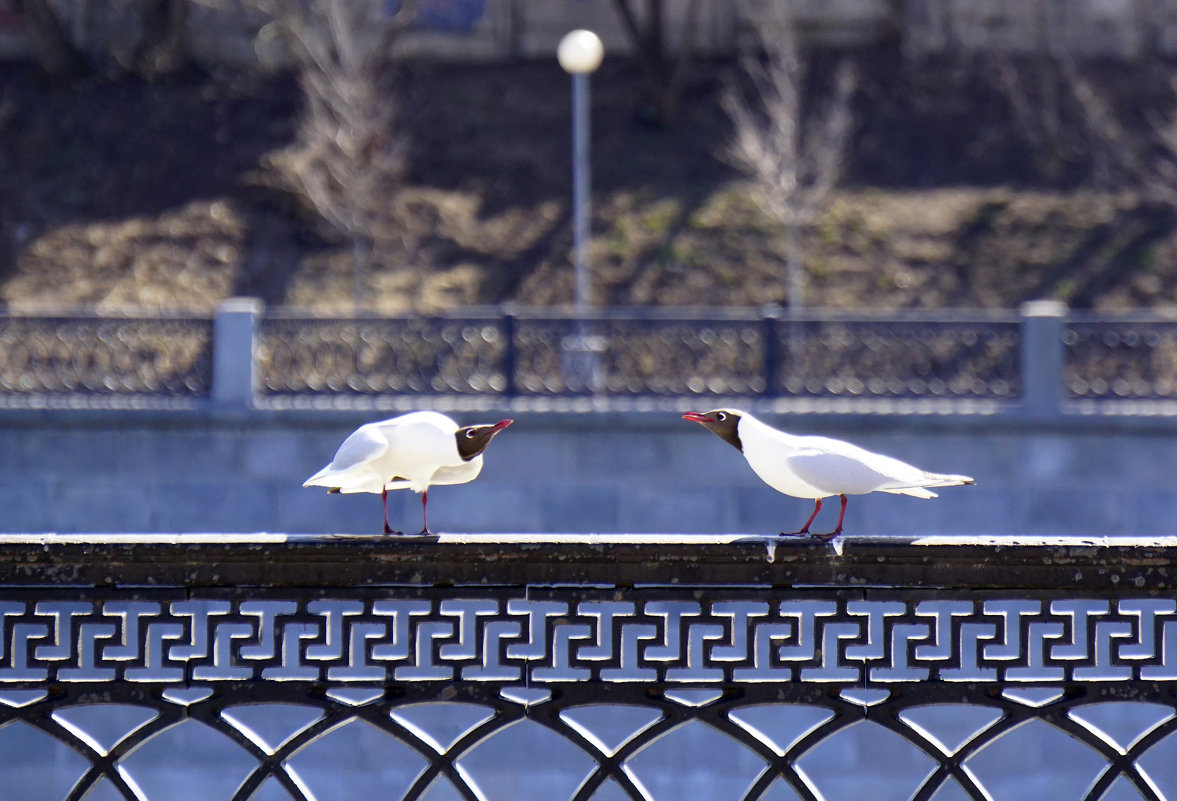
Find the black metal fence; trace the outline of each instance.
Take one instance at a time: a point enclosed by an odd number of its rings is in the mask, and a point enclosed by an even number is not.
[[[1069,321],[1062,337],[1067,355],[1065,380],[1069,395],[1078,398],[1099,398],[1169,399],[1177,397],[1177,318],[1155,316],[1126,316],[1116,319],[1103,319],[1089,315],[1074,315]]]
[[[37,799],[348,798],[369,790],[389,799],[661,801],[679,796],[733,799],[1041,799],[1177,798],[1177,541],[845,540],[837,545],[718,537],[571,540],[470,536],[442,540],[341,537],[47,537],[0,538],[0,731],[6,799]]]
[[[1049,313],[824,314],[795,318],[752,310],[633,310],[602,312],[580,318],[547,310],[486,310],[447,315],[326,319],[279,313],[247,315],[245,326],[221,325],[229,316],[195,317],[0,316],[0,406],[198,404],[223,394],[261,406],[289,404],[295,399],[418,396],[533,398],[587,395],[617,398],[735,397],[840,401],[934,401],[1015,406],[1033,399],[1044,411],[1074,401],[1177,401],[1177,320],[1159,315],[1110,317],[1071,314],[1053,305]]]
[[[557,395],[597,391],[609,395],[690,396],[694,395],[940,397],[1014,398],[1019,394],[1018,321],[1013,315],[972,316],[949,320],[926,318],[825,318],[800,321],[712,310],[701,312],[597,314],[589,318],[532,314],[356,320],[312,320],[270,316],[260,323],[258,357],[262,388],[269,394],[336,393],[489,393],[509,395]]]
[[[198,397],[209,395],[212,378],[211,348],[213,337],[213,318],[196,316],[142,317],[106,317],[94,315],[30,316],[0,315],[0,403],[22,396],[66,395],[85,396],[100,395]]]

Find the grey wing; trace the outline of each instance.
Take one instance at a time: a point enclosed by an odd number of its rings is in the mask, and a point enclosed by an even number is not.
[[[357,492],[379,492],[381,488],[380,479],[370,467],[370,462],[381,457],[388,450],[388,442],[380,432],[369,426],[362,426],[346,438],[337,451],[332,462],[305,481],[303,486],[326,486],[346,493]]]
[[[430,480],[430,485],[449,485],[466,483],[473,480],[481,471],[483,459],[479,456],[468,462],[455,466],[444,466],[435,471]]]
[[[365,425],[356,430],[340,445],[330,466],[332,471],[345,471],[380,457],[387,451],[389,445],[387,439],[375,426]]]

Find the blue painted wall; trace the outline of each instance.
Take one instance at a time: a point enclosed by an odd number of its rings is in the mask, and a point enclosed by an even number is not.
[[[30,412],[0,414],[0,532],[208,531],[373,532],[380,527],[380,504],[376,495],[342,496],[300,487],[303,480],[330,460],[338,444],[358,424],[383,415],[334,412]],[[842,437],[932,470],[973,474],[978,486],[945,489],[931,501],[879,494],[851,499],[845,527],[850,534],[1170,534],[1177,531],[1177,420],[1087,417],[1046,424],[980,416],[804,416],[765,418],[794,430]],[[801,526],[813,504],[774,493],[756,478],[738,452],[674,412],[531,413],[491,411],[453,415],[463,422],[487,422],[513,415],[517,422],[490,447],[482,475],[472,484],[435,488],[429,499],[433,529],[457,532],[726,532],[772,533]],[[420,523],[419,496],[400,491],[389,498],[394,525],[415,531]],[[815,529],[832,527],[837,504],[829,502]]]

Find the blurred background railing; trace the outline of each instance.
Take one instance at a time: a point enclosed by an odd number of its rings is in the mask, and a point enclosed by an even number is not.
[[[94,396],[99,395],[200,397],[209,395],[213,376],[210,356],[213,337],[213,320],[194,316],[144,317],[102,317],[91,315],[76,314],[45,316],[0,315],[0,403],[8,404],[21,396],[50,395]]]
[[[1063,334],[1063,344],[1066,350],[1065,384],[1069,396],[1073,398],[1120,398],[1161,399],[1177,397],[1177,319],[1135,315],[1112,318],[1073,314],[1069,318]]]
[[[915,317],[869,318],[844,316],[791,320],[748,312],[654,310],[602,313],[584,318],[535,311],[455,317],[312,320],[275,315],[260,320],[258,356],[262,394],[345,393],[483,393],[535,395],[599,392],[609,395],[691,396],[696,395],[942,397],[1014,398],[1018,393],[1018,319],[1012,315],[977,315],[953,320]],[[578,370],[577,357],[589,362],[588,371]]]
[[[319,397],[345,407],[349,399],[392,395],[530,397],[593,396],[616,398],[731,397],[849,402],[935,401],[946,411],[1054,415],[1069,411],[1139,412],[1143,407],[1107,406],[1118,401],[1169,401],[1177,399],[1177,320],[1154,313],[1118,316],[1073,313],[1053,302],[1028,304],[1016,312],[962,312],[818,313],[785,318],[778,310],[634,309],[597,312],[584,317],[546,309],[485,309],[430,316],[323,318],[264,311],[256,301],[234,298],[212,316],[104,317],[90,315],[0,316],[0,407],[232,405],[282,408]]]

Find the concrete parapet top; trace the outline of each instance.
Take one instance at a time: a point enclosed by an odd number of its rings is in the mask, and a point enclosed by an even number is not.
[[[439,586],[466,587],[584,585],[591,587],[686,587],[707,585],[838,589],[872,588],[977,590],[1012,589],[1050,592],[1150,595],[1177,590],[1177,537],[974,536],[970,537],[842,537],[830,543],[801,538],[729,534],[707,535],[653,534],[460,534],[423,537],[260,533],[252,534],[0,534],[0,586],[164,588],[241,588]]]

